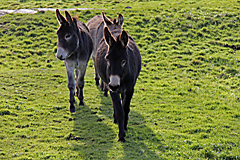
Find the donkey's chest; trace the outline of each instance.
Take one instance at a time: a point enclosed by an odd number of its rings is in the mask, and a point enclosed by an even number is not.
[[[80,69],[81,70],[86,68],[87,64],[87,62],[85,61],[80,60],[76,60],[75,65],[75,69]]]
[[[87,65],[87,61],[79,59],[70,59],[72,60],[67,60],[65,61],[65,65],[69,68],[74,68],[80,70],[85,69]]]

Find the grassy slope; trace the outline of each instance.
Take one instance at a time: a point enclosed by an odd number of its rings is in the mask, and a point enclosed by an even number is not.
[[[55,58],[57,38],[55,33],[58,27],[58,23],[53,12],[38,13],[33,15],[19,14],[11,14],[0,17],[0,79],[1,83],[0,90],[0,154],[0,158],[33,159],[70,159],[76,157],[83,159],[163,159],[210,158],[239,159],[240,151],[239,135],[240,131],[239,121],[240,115],[240,99],[239,86],[240,58],[239,21],[239,1],[228,2],[222,1],[173,1],[131,2],[119,3],[115,1],[109,3],[100,1],[96,2],[78,2],[74,1],[66,2],[52,0],[44,2],[36,1],[12,1],[9,6],[5,1],[1,1],[0,9],[33,8],[45,7],[60,8],[86,7],[90,8],[109,9],[104,11],[108,17],[116,17],[118,11],[122,13],[125,21],[124,29],[133,36],[141,51],[143,67],[135,89],[135,93],[132,99],[129,126],[125,144],[117,143],[117,126],[113,123],[111,102],[110,98],[103,97],[101,92],[94,85],[94,72],[91,60],[88,66],[84,93],[86,106],[77,108],[77,113],[69,114],[68,94],[66,73],[63,63]],[[84,23],[95,15],[100,14],[103,10],[92,10],[90,11],[72,11],[71,15],[77,15]],[[133,8],[125,9],[126,5]]]

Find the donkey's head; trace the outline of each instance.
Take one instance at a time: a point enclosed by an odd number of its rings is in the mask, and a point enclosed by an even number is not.
[[[57,50],[56,57],[61,60],[64,60],[69,57],[75,52],[78,50],[79,46],[79,30],[77,24],[77,20],[76,18],[72,18],[70,14],[66,11],[65,12],[66,20],[61,14],[58,9],[56,11],[56,15],[60,25],[59,29],[57,30],[58,40]]]
[[[107,25],[110,30],[111,31],[117,29],[122,29],[122,28],[124,21],[122,14],[119,13],[118,18],[118,20],[115,19],[111,20],[105,16],[104,12],[102,12],[103,19],[105,24]]]
[[[107,62],[107,74],[109,81],[109,85],[108,83],[109,88],[113,91],[117,91],[117,90],[120,86],[121,82],[125,76],[126,73],[128,69],[127,70],[128,64],[128,56],[127,52],[128,36],[127,32],[123,30],[117,37],[116,40],[109,30],[108,27],[105,27],[104,30],[104,36],[105,40],[108,45],[108,51],[105,57],[105,58]]]

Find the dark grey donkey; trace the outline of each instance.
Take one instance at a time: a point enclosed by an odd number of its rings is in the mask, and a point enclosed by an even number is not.
[[[83,100],[83,96],[84,78],[88,61],[92,52],[93,44],[89,31],[85,24],[81,22],[74,17],[72,17],[66,10],[65,13],[66,19],[61,15],[58,9],[56,11],[56,15],[60,25],[59,29],[57,31],[58,39],[57,52],[56,57],[60,60],[64,60],[65,66],[67,71],[68,81],[68,86],[70,93],[70,112],[75,112],[75,108],[74,104],[75,100],[74,96],[75,94],[75,81],[74,68],[76,73],[76,82],[77,94],[79,101],[79,105],[84,105]]]
[[[89,29],[91,37],[92,36],[94,47],[93,45],[92,58],[95,69],[95,80],[97,87],[99,84],[99,77],[96,68],[95,64],[96,52],[99,46],[99,42],[103,39],[104,35],[103,34],[104,26],[106,25],[109,27],[110,31],[117,29],[121,30],[124,22],[123,16],[120,13],[118,16],[118,20],[114,19],[115,20],[111,20],[106,17],[102,11],[102,16],[100,15],[98,15],[94,17],[88,21],[87,26]],[[102,83],[101,85],[101,89],[105,91],[104,95],[107,96],[107,87],[106,89]]]
[[[125,130],[127,130],[128,119],[128,115],[130,111],[130,102],[134,92],[134,88],[136,81],[141,69],[141,56],[139,51],[133,39],[123,30],[123,32],[120,28],[112,31],[111,32],[107,26],[104,29],[104,37],[101,41],[97,50],[96,59],[95,64],[96,62],[97,71],[100,77],[104,82],[107,86],[110,91],[114,112],[113,117],[114,115],[114,122],[117,122],[119,127],[119,141],[125,142]]]

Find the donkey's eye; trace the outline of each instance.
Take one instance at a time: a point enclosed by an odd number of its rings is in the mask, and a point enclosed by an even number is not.
[[[124,60],[122,60],[121,65],[123,68],[126,64],[126,61]]]
[[[66,38],[67,40],[71,38],[71,35],[70,34],[66,34],[65,36],[65,40]]]

